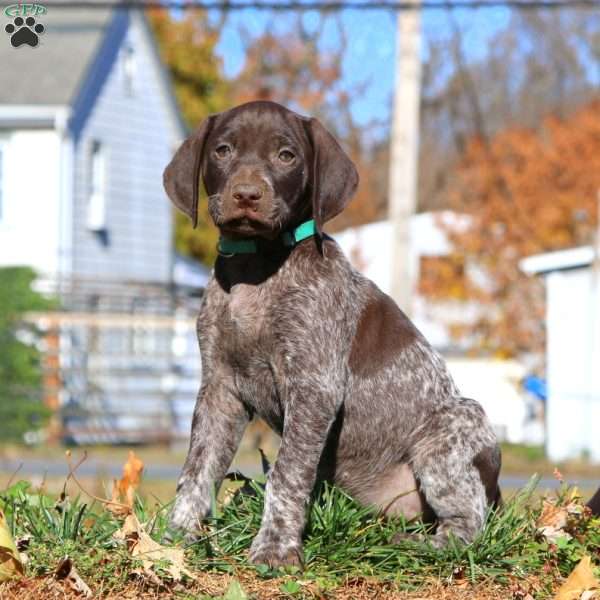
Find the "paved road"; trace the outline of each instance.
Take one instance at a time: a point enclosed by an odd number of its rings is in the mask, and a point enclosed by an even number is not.
[[[0,463],[0,473],[13,473],[19,468],[17,477],[40,476],[45,474],[49,477],[66,477],[68,473],[68,468],[66,461],[58,460],[27,459],[23,461],[2,459]],[[107,478],[122,477],[122,465],[116,463],[104,461],[100,459],[89,458],[79,466],[76,472],[79,477],[98,477]],[[145,466],[144,479],[176,479],[179,473],[180,467],[172,464],[153,464]]]
[[[50,477],[62,477],[68,475],[68,467],[64,461],[54,460],[28,459],[22,462],[15,460],[0,460],[0,473],[10,474],[14,472],[21,466],[17,477],[41,476],[45,474]],[[77,473],[80,477],[96,477],[107,478],[120,477],[122,473],[121,465],[90,458],[78,468]],[[180,466],[171,464],[154,464],[145,465],[144,479],[165,480],[175,480],[179,474]],[[518,489],[528,484],[529,478],[521,476],[508,475],[501,478],[501,487],[508,489]],[[582,478],[575,478],[568,482],[578,486],[583,489],[596,489],[600,481],[600,468],[598,479]],[[553,478],[542,478],[538,487],[541,490],[558,488],[559,483]],[[252,464],[238,467],[245,475],[252,476],[259,474],[259,464]]]

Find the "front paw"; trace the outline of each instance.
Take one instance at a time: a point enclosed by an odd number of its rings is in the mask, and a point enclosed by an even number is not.
[[[301,541],[293,539],[285,539],[276,534],[270,535],[262,535],[259,533],[252,543],[249,554],[249,561],[253,564],[262,564],[267,566],[272,569],[282,567],[292,567],[303,568],[303,555]]]
[[[427,536],[421,533],[397,532],[391,539],[391,544],[400,544],[406,542],[417,544],[425,544],[427,541]]]
[[[180,531],[192,536],[201,530],[203,519],[207,516],[209,507],[208,504],[198,490],[194,489],[184,492],[178,493],[170,516],[169,526],[171,529]]]

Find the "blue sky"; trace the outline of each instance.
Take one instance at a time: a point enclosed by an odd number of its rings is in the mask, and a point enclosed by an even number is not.
[[[364,82],[369,82],[364,96],[355,101],[353,107],[354,116],[361,123],[367,122],[375,116],[386,119],[389,115],[390,102],[393,85],[396,19],[392,12],[380,10],[359,11],[346,9],[341,15],[348,39],[348,49],[343,68],[343,79],[349,85]],[[505,9],[484,9],[455,11],[454,16],[464,34],[465,53],[471,59],[485,54],[491,36],[506,24],[509,18],[509,11]],[[223,60],[226,74],[231,77],[239,71],[244,61],[243,46],[238,34],[240,24],[256,35],[263,33],[267,24],[273,24],[273,17],[268,13],[251,9],[231,14],[217,49]],[[447,12],[440,10],[424,12],[422,18],[424,38],[428,39],[448,36],[450,29]],[[319,21],[319,14],[308,10],[304,15],[305,26],[309,27]],[[324,35],[324,45],[336,43],[334,24]],[[290,13],[279,13],[275,19],[275,26],[280,22],[284,24]]]

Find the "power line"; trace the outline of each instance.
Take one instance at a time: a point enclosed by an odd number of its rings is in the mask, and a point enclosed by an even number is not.
[[[43,3],[48,8],[108,8],[113,7],[136,8],[156,8],[187,9],[196,8],[209,10],[241,11],[250,9],[257,10],[284,11],[298,10],[302,11],[317,10],[321,11],[350,10],[368,11],[377,10],[406,11],[429,11],[455,9],[475,9],[508,8],[520,10],[540,10],[591,9],[600,8],[600,0],[433,0],[424,0],[418,5],[405,1],[400,2],[345,0],[308,0],[304,2],[298,0],[282,1],[272,0],[243,2],[238,0],[232,2],[213,0],[113,0],[51,0]]]

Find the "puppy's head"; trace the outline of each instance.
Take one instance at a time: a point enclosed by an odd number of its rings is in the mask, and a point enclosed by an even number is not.
[[[201,125],[181,146],[164,172],[164,185],[170,200],[196,224],[199,182],[202,177],[209,199],[209,214],[222,232],[231,237],[263,237],[271,239],[307,219],[314,217],[319,234],[324,223],[339,214],[350,200],[358,183],[358,176],[354,165],[333,137],[317,120],[303,117],[275,103],[262,101],[248,103],[225,112],[208,117]]]

